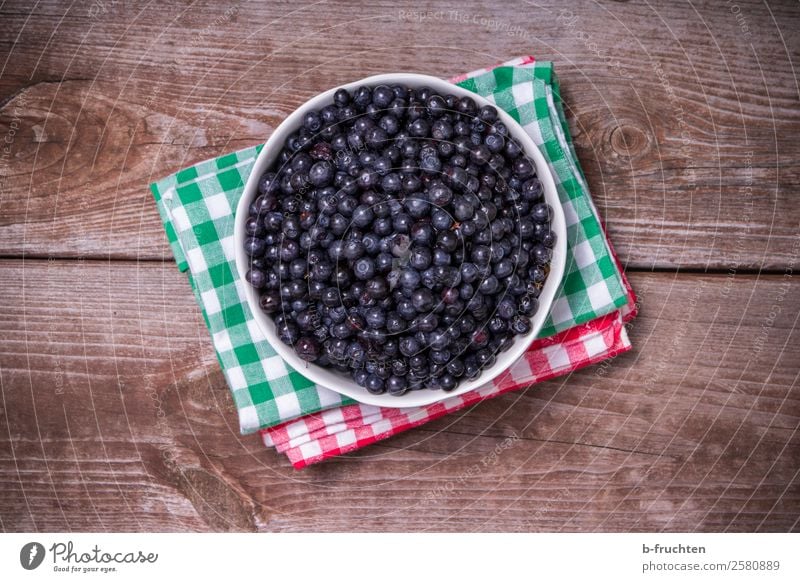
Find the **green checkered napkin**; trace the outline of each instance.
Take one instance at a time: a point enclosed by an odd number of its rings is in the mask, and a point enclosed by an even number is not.
[[[236,274],[233,243],[234,211],[261,145],[191,166],[150,186],[179,269],[188,272],[190,282],[212,336],[213,343],[238,409],[241,433],[248,433],[328,408],[354,402],[325,388],[320,388],[289,367],[269,345],[247,306],[242,280]],[[568,256],[564,281],[539,337],[547,337],[615,310],[627,302],[624,285],[611,254],[575,154],[563,112],[557,80],[550,62],[537,62],[520,66],[516,63],[473,74],[458,84],[489,99],[516,119],[539,146],[553,173],[566,218],[568,237]]]

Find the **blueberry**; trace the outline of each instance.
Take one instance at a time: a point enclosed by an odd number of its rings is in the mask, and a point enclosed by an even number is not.
[[[428,98],[426,102],[427,107],[429,112],[431,116],[435,117],[439,117],[444,114],[447,108],[447,104],[444,97],[440,95],[436,94],[431,94]]]
[[[399,355],[399,347],[398,342],[395,338],[389,337],[385,337],[385,341],[380,345],[382,345],[383,355],[390,358],[394,358]],[[396,360],[392,360],[393,362]]]
[[[334,271],[334,268],[332,264],[328,262],[322,262],[315,264],[311,267],[309,275],[312,281],[326,281],[330,278]],[[303,277],[301,276],[296,278]]]
[[[280,257],[282,261],[289,262],[299,257],[300,252],[300,248],[297,242],[293,240],[289,239],[284,239],[280,246]]]
[[[395,194],[401,191],[401,183],[399,175],[395,173],[389,173],[382,178],[380,185],[383,191],[388,194]]]
[[[478,277],[478,268],[474,263],[466,262],[461,265],[462,282],[467,283],[471,283],[475,281]]]
[[[359,172],[356,178],[359,186],[363,189],[369,189],[374,187],[377,185],[379,177],[377,173],[367,168],[362,168]]]
[[[535,223],[543,224],[551,219],[551,210],[548,204],[544,203],[539,203],[534,206],[531,211],[531,217]]]
[[[303,125],[309,132],[315,133],[321,129],[322,125],[322,120],[318,112],[314,111],[310,111],[303,117]]]
[[[412,320],[417,316],[417,312],[413,305],[411,301],[407,299],[403,299],[397,302],[397,311],[400,316],[404,319],[408,321]]]
[[[451,123],[444,119],[437,119],[433,124],[431,128],[431,136],[437,140],[450,140],[454,134],[454,129]]]
[[[429,189],[428,193],[427,193],[430,203],[437,206],[447,206],[453,199],[453,193],[451,189],[442,183],[437,183]]]
[[[365,316],[366,324],[371,328],[377,329],[381,328],[385,325],[386,321],[386,315],[383,309],[376,307],[366,309]]]
[[[401,150],[401,155],[408,159],[417,157],[420,151],[420,147],[419,143],[415,140],[409,140],[402,143]]]
[[[344,107],[350,103],[351,99],[350,93],[346,90],[340,87],[334,94],[333,100],[336,105],[340,107]]]
[[[512,168],[513,173],[521,179],[525,179],[531,177],[534,173],[534,168],[532,164],[528,158],[521,156],[513,161]]]
[[[508,320],[512,318],[515,314],[517,309],[515,304],[513,300],[509,298],[503,298],[497,305],[496,311],[498,315],[504,319]]]
[[[365,228],[373,221],[374,215],[371,208],[365,205],[360,205],[353,210],[352,217],[352,225],[358,228]]]
[[[425,288],[419,288],[414,291],[411,297],[411,299],[413,306],[416,311],[421,313],[430,311],[434,305],[434,299],[430,290]]]
[[[386,381],[386,385],[387,389],[390,394],[399,396],[407,392],[408,388],[408,382],[403,376],[391,375]]]
[[[416,355],[420,351],[421,347],[420,343],[416,339],[408,336],[401,339],[399,343],[399,348],[401,353],[405,356],[410,357]]]
[[[384,385],[384,380],[380,378],[377,374],[370,374],[367,378],[365,386],[368,391],[373,394],[380,394],[385,393],[386,389]]]
[[[392,89],[396,98],[402,99],[406,99],[409,97],[409,93],[408,88],[402,85],[392,85]]]
[[[440,141],[437,145],[437,150],[441,157],[446,158],[450,158],[455,152],[455,146],[451,142],[447,141]]]
[[[449,183],[456,189],[463,190],[470,175],[462,168],[454,165],[449,167],[445,173],[445,175]]]
[[[339,198],[338,204],[336,208],[340,213],[346,217],[351,217],[353,212],[358,205],[358,200],[352,196],[348,195],[344,192],[345,188],[344,185],[341,189],[341,191],[344,195]],[[349,178],[345,178],[346,181]]]
[[[372,103],[376,105],[379,108],[384,109],[388,107],[395,98],[395,94],[392,89],[385,85],[379,85],[372,90]]]
[[[406,268],[400,273],[399,282],[400,286],[411,290],[415,289],[419,286],[420,282],[420,276],[419,272],[415,269],[411,268]]]
[[[353,97],[353,102],[357,108],[363,111],[366,107],[371,101],[372,97],[372,91],[369,87],[363,86],[359,86],[355,91]]]
[[[380,247],[380,239],[378,235],[374,233],[366,233],[362,238],[362,243],[364,246],[365,252],[370,255],[375,255],[379,253]]]
[[[346,350],[345,357],[350,367],[359,368],[364,365],[366,358],[366,352],[363,346],[357,341],[351,341],[348,345]]]
[[[417,192],[422,188],[422,183],[418,176],[412,174],[408,174],[401,177],[401,190],[407,194],[412,194]],[[406,199],[407,208],[409,200],[415,200],[421,203],[421,200],[417,198]]]
[[[403,332],[406,328],[406,324],[404,320],[399,313],[393,312],[386,316],[385,323],[385,327],[389,333],[395,334]]]
[[[465,371],[465,366],[463,362],[459,359],[451,359],[447,364],[446,368],[448,373],[455,378],[461,377]]]
[[[364,244],[360,241],[355,239],[348,239],[344,244],[342,253],[344,257],[349,260],[355,260],[363,256],[365,252]]]
[[[522,153],[522,149],[516,141],[512,139],[506,141],[505,154],[510,158],[515,158],[519,157]]]
[[[497,110],[494,106],[486,105],[481,107],[478,113],[478,118],[482,121],[489,124],[493,124],[498,118],[498,114]]]
[[[431,348],[435,350],[443,350],[448,347],[450,342],[450,338],[447,333],[443,330],[434,330],[428,337],[428,342]]]
[[[442,164],[439,158],[437,150],[429,150],[422,154],[420,159],[419,166],[422,171],[431,174],[437,174],[441,171]]]
[[[407,214],[403,213],[395,214],[392,221],[394,232],[398,233],[407,234],[409,233],[412,221],[411,217]]]
[[[548,230],[539,237],[539,239],[544,246],[549,248],[553,248],[557,240],[557,237],[554,231]]]
[[[426,269],[431,265],[432,259],[431,251],[424,247],[414,247],[411,252],[409,260],[409,265],[420,271]]]
[[[506,320],[498,316],[495,316],[488,321],[487,327],[493,334],[497,335],[501,335],[508,330],[508,324]]]
[[[415,318],[414,321],[418,330],[427,333],[433,331],[436,327],[438,323],[438,318],[434,313],[429,313],[422,316]]]
[[[477,108],[475,104],[474,100],[466,96],[464,96],[459,99],[457,106],[457,110],[461,113],[467,115],[468,117],[472,117],[475,115]]]
[[[379,218],[373,221],[372,227],[375,234],[382,236],[386,236],[392,234],[392,222],[390,218]]]
[[[431,217],[431,224],[438,230],[446,230],[450,228],[453,224],[453,220],[449,213],[442,209],[437,208],[432,212]]]
[[[259,303],[262,310],[267,313],[275,313],[280,308],[281,300],[280,295],[275,290],[271,290],[264,293],[260,296]]]
[[[288,345],[293,345],[299,340],[299,330],[295,323],[289,322],[284,322],[283,324],[276,326],[276,331],[281,341]]]
[[[381,252],[376,256],[375,263],[377,272],[381,273],[385,273],[389,272],[392,268],[393,263],[394,259],[389,253]]]
[[[516,315],[512,321],[511,326],[512,330],[517,334],[527,334],[531,328],[531,324],[529,319],[524,315]]]
[[[379,127],[383,129],[388,136],[393,136],[398,133],[400,126],[399,122],[396,116],[392,114],[387,114],[380,118],[379,123]]]
[[[370,147],[377,150],[386,143],[388,139],[388,135],[386,131],[380,127],[373,127],[365,132],[365,142]]]
[[[486,349],[478,351],[476,355],[477,364],[483,369],[490,367],[494,364],[495,360],[495,355],[490,351]]]
[[[454,201],[454,215],[457,221],[463,222],[472,218],[474,214],[474,208],[472,204],[467,201],[464,197],[460,196]]]
[[[459,290],[455,287],[445,288],[442,292],[442,302],[447,305],[451,305],[455,303],[459,298],[460,294]]]
[[[523,295],[519,300],[517,309],[520,315],[531,316],[535,314],[538,308],[538,302],[536,298],[529,295]]]
[[[408,127],[409,136],[410,135],[414,137],[421,138],[427,137],[430,130],[430,125],[426,119],[422,118],[418,118],[411,123]]]
[[[438,383],[442,390],[447,392],[451,391],[455,389],[457,385],[456,379],[451,375],[446,373],[441,375],[438,379]]]
[[[413,225],[410,230],[410,234],[412,242],[424,245],[430,245],[434,239],[434,230],[429,222],[418,222]]]
[[[370,297],[375,300],[379,300],[385,298],[389,293],[389,285],[385,278],[379,276],[371,278],[367,283],[367,292]]]
[[[510,258],[500,258],[494,266],[494,275],[499,279],[504,279],[510,276],[514,271],[514,265]]]
[[[471,345],[477,348],[481,348],[487,345],[489,340],[489,336],[487,332],[483,329],[477,329],[472,333],[470,337]]]
[[[476,378],[480,375],[482,371],[475,358],[474,357],[470,357],[465,360],[465,369],[464,374],[466,378],[471,380]]]
[[[538,266],[529,267],[529,271],[528,275],[530,280],[535,284],[543,284],[546,278],[546,274],[542,267]]]
[[[263,288],[266,284],[267,280],[266,274],[261,269],[254,268],[247,271],[245,278],[254,288],[259,289]]]
[[[262,195],[274,195],[278,191],[280,183],[278,176],[275,172],[265,172],[260,178],[258,184],[258,192]],[[278,201],[272,197],[271,205],[274,205]],[[262,211],[259,207],[258,211]]]
[[[552,253],[551,249],[542,245],[535,245],[532,250],[531,257],[534,261],[537,266],[543,266],[549,263]]]
[[[434,268],[435,267],[431,267],[422,272],[421,281],[422,279],[422,285],[428,289],[433,289],[437,284]]]
[[[374,276],[376,271],[374,262],[372,259],[364,257],[356,260],[353,267],[353,271],[357,279],[362,280],[369,280]]]
[[[245,239],[244,248],[245,252],[248,256],[256,258],[264,255],[266,248],[266,244],[263,239],[254,237],[249,238]]]
[[[477,145],[470,150],[470,160],[477,164],[481,166],[488,163],[492,153],[486,144],[481,144]]]
[[[457,235],[452,231],[446,230],[438,233],[436,241],[437,246],[447,252],[452,252],[456,250],[459,240]]]
[[[471,258],[473,262],[477,265],[487,265],[491,259],[491,248],[485,245],[477,245],[473,247],[471,253]]]
[[[440,266],[449,265],[451,261],[451,253],[442,248],[437,246],[433,251],[432,262],[434,266]],[[443,231],[446,232],[451,232],[449,231]]]
[[[352,335],[353,331],[351,327],[346,323],[338,323],[330,327],[330,332],[333,337],[339,339],[344,339],[348,338]]]
[[[353,379],[358,385],[362,387],[366,387],[367,378],[369,377],[369,373],[363,369],[356,369],[353,373]]]

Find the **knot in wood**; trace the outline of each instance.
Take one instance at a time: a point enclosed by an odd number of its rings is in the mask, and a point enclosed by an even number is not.
[[[610,136],[610,142],[613,149],[619,155],[631,157],[635,157],[643,153],[648,148],[648,139],[644,131],[633,125],[620,125],[613,129]]]

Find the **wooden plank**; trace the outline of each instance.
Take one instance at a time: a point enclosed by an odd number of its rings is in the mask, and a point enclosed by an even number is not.
[[[255,436],[239,436],[233,405],[187,282],[172,265],[159,263],[1,260],[0,365],[0,513],[3,530],[199,530],[338,531],[346,530],[527,531],[786,531],[798,528],[800,501],[800,396],[797,391],[800,297],[797,281],[787,276],[703,276],[633,273],[632,282],[641,297],[642,313],[629,328],[635,350],[602,365],[499,398],[347,456],[296,473],[282,456],[263,448]]]
[[[444,1],[425,4],[432,15],[421,19],[385,0],[360,7],[358,17],[334,5],[299,6],[287,2],[233,5],[227,16],[215,3],[201,2],[154,11],[135,3],[67,9],[58,2],[39,4],[34,19],[26,6],[5,5],[0,44],[8,47],[9,58],[0,78],[0,134],[8,135],[16,124],[9,154],[1,165],[0,255],[10,256],[163,259],[170,255],[146,184],[189,164],[263,141],[290,110],[318,91],[369,74],[391,70],[415,70],[445,77],[527,52],[557,62],[578,148],[592,191],[623,261],[632,268],[779,269],[797,260],[800,211],[789,193],[798,187],[800,108],[790,52],[800,37],[797,5],[784,1],[768,9],[756,2],[738,2],[752,33],[746,36],[727,5],[713,2],[645,6],[633,3],[565,8],[554,2],[520,11],[517,7],[465,7],[454,13]],[[490,50],[465,48],[464,38]],[[323,49],[336,45],[335,55]]]

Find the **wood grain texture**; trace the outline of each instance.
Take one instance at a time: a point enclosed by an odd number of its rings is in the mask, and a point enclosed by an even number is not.
[[[348,9],[330,2],[301,5],[284,2],[270,3],[268,14],[260,3],[232,4],[227,12],[207,0],[156,9],[152,4],[103,2],[69,9],[57,2],[38,4],[33,18],[27,5],[5,4],[0,43],[9,54],[1,76],[0,134],[18,124],[7,163],[0,170],[4,184],[0,225],[0,255],[168,259],[169,252],[146,185],[191,163],[264,141],[281,120],[302,101],[322,90],[372,73],[411,69],[446,77],[527,52],[556,61],[578,146],[594,195],[624,262],[630,267],[776,269],[795,256],[800,213],[792,192],[798,187],[800,111],[797,79],[791,62],[798,58],[798,6],[787,1],[767,8],[757,2],[739,2],[751,34],[746,36],[725,3],[603,3],[571,8],[555,3],[488,8],[484,3],[466,4],[457,10],[442,1],[408,7],[383,0]]]
[[[421,530],[787,531],[799,527],[800,394],[796,391],[799,291],[797,283],[781,276],[743,277],[633,274],[632,282],[641,294],[642,315],[629,327],[635,350],[609,362],[493,400],[341,458],[296,472],[283,457],[263,447],[256,436],[239,437],[234,408],[185,278],[170,264],[54,261],[4,261],[0,303],[12,306],[0,315],[3,421],[9,432],[0,434],[0,515],[7,530],[266,530],[270,531]],[[770,319],[776,305],[785,316]],[[763,363],[771,369],[765,382]]]

